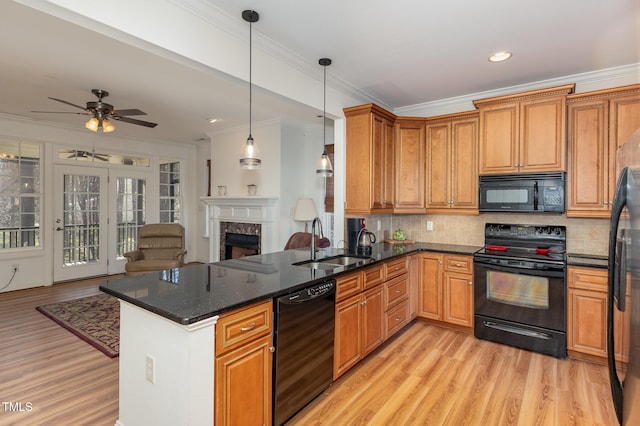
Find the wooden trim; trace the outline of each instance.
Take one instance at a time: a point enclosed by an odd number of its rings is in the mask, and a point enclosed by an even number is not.
[[[567,96],[567,103],[574,103],[607,99],[614,97],[637,94],[640,94],[640,84],[634,84],[630,85],[587,92],[571,94]]]
[[[529,91],[495,97],[476,100],[472,103],[478,108],[497,104],[518,102],[535,100],[541,98],[556,96],[567,95],[573,92],[575,88],[575,83],[548,88]]]

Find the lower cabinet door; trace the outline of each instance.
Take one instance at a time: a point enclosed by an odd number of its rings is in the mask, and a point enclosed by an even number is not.
[[[462,326],[469,327],[473,327],[473,276],[468,274],[444,273],[444,321]]]
[[[361,330],[362,326],[361,315],[361,303],[362,299],[360,294],[359,294],[336,304],[335,328],[334,351],[334,380],[336,379],[359,361],[362,356]]]
[[[216,358],[215,385],[215,411],[214,416],[216,425],[269,425],[272,421],[272,355],[271,346],[272,338],[270,334]]]
[[[365,356],[383,343],[385,338],[383,313],[384,311],[383,286],[380,285],[375,288],[364,293],[362,302],[363,330],[363,352],[362,356]]]

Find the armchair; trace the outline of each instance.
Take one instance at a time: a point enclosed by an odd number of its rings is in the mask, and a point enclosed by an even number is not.
[[[179,224],[149,224],[141,227],[138,234],[138,250],[129,252],[124,254],[127,260],[125,267],[125,272],[127,276],[133,276],[143,274],[149,272],[180,267],[184,265],[184,256],[186,252],[184,249],[184,228]]]

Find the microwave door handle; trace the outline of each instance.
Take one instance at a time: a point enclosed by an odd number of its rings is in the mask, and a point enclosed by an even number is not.
[[[536,211],[538,210],[538,197],[539,193],[538,188],[538,181],[534,181],[533,192],[534,192],[533,197],[533,210]]]

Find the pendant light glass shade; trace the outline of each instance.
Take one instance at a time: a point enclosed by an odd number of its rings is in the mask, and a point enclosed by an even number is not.
[[[331,60],[327,58],[322,58],[319,60],[319,64],[324,67],[324,85],[323,108],[323,152],[317,164],[316,173],[322,177],[331,177],[333,174],[333,169],[330,158],[327,154],[325,146],[326,146],[326,67],[331,65]]]
[[[244,10],[242,13],[242,18],[250,24],[250,31],[249,80],[249,136],[241,151],[239,163],[241,168],[249,170],[259,169],[261,165],[260,153],[251,134],[252,116],[252,23],[259,21],[259,14],[252,10]]]
[[[260,153],[251,135],[250,134],[248,138],[242,149],[240,156],[240,164],[241,168],[249,170],[254,170],[260,168],[261,162]]]

